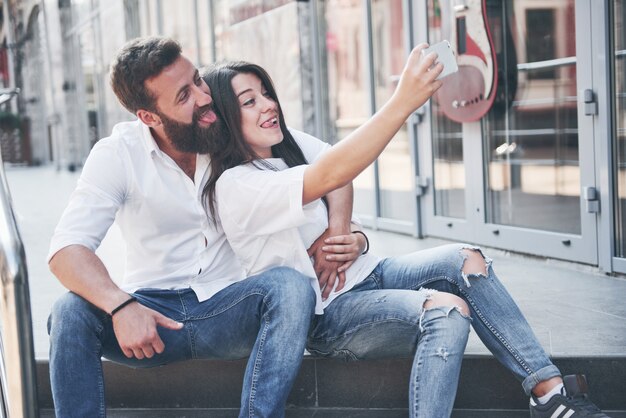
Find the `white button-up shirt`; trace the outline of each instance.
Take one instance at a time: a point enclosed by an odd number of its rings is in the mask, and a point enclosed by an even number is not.
[[[171,158],[159,149],[147,126],[139,121],[118,123],[110,136],[99,141],[92,150],[84,166],[76,188],[71,197],[52,238],[48,260],[61,249],[69,245],[80,244],[95,252],[113,222],[118,224],[127,246],[125,276],[112,278],[120,288],[128,292],[143,288],[177,289],[191,287],[200,300],[205,300],[229,285],[246,277],[226,238],[220,224],[216,226],[208,219],[202,203],[202,190],[209,176],[209,158],[204,155],[197,155],[194,179],[189,178]],[[308,161],[312,160],[328,145],[304,133],[292,131]]]

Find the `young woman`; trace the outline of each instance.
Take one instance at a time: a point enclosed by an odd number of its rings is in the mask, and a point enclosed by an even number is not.
[[[329,148],[309,164],[297,142],[305,134],[288,130],[270,78],[263,69],[255,65],[241,62],[222,64],[211,69],[205,78],[211,89],[216,111],[230,133],[228,138],[212,138],[211,176],[204,191],[212,218],[220,222],[232,247],[250,276],[277,266],[290,266],[309,276],[318,298],[316,313],[321,314],[324,308],[337,304],[349,294],[360,293],[358,287],[370,277],[380,263],[380,259],[368,253],[358,257],[346,271],[346,282],[342,289],[332,289],[324,301],[307,249],[328,227],[327,211],[323,198],[326,194],[350,182],[377,157],[412,112],[424,103],[441,84],[436,78],[441,70],[440,64],[433,67],[435,56],[421,57],[422,44],[411,53],[395,93],[386,105],[370,120],[336,146]],[[398,305],[393,294],[389,302],[393,309],[408,310],[407,314],[385,327],[392,334],[401,333],[404,337],[373,348],[372,355],[378,357],[385,354],[376,352],[384,345],[392,347],[390,355],[415,353],[416,362],[411,383],[412,416],[433,417],[448,417],[452,410],[462,358],[469,331],[469,311],[464,301],[456,296],[427,289],[415,289],[403,303]],[[385,300],[388,291],[382,291],[375,297]],[[372,293],[363,288],[362,293]]]
[[[317,355],[355,359],[414,356],[409,393],[411,417],[449,417],[452,410],[464,348],[467,341],[470,312],[475,330],[487,347],[522,382],[525,392],[532,395],[531,410],[540,412],[547,401],[567,405],[569,399],[561,395],[562,382],[560,372],[549,360],[517,306],[493,272],[490,261],[477,247],[455,244],[403,256],[379,260],[368,254],[358,257],[346,272],[346,283],[342,289],[331,289],[330,296],[324,301],[306,250],[328,225],[323,197],[331,191],[348,183],[374,160],[412,112],[424,103],[441,84],[436,78],[441,70],[433,55],[421,57],[422,44],[411,53],[394,94],[380,111],[354,133],[308,162],[297,144],[302,133],[287,129],[271,79],[261,67],[243,62],[225,63],[210,69],[204,78],[211,90],[217,112],[230,134],[223,138],[211,138],[211,176],[204,190],[210,217],[222,226],[231,245],[249,276],[276,266],[289,266],[308,274],[318,296],[318,310],[309,334],[307,349]]]

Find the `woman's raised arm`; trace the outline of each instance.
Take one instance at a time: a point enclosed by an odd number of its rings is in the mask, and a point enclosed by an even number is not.
[[[420,44],[412,50],[394,93],[387,103],[369,120],[306,168],[304,175],[303,204],[309,203],[350,182],[377,158],[413,111],[423,105],[442,84],[437,78],[443,68],[441,64],[434,65],[437,55],[432,53],[422,57],[422,51],[428,44]]]

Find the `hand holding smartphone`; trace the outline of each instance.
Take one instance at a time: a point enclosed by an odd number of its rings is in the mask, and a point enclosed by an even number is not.
[[[458,66],[453,52],[450,43],[446,40],[444,40],[427,48],[422,51],[422,55],[424,56],[431,52],[437,53],[438,57],[436,61],[442,63],[444,67],[442,73],[436,79],[440,79],[458,71]]]

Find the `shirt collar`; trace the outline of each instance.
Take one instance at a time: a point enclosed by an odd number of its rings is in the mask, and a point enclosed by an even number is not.
[[[142,130],[142,143],[143,143],[147,153],[150,155],[153,153],[162,157],[163,153],[158,146],[152,134],[149,126],[145,124],[140,120],[139,120]]]

